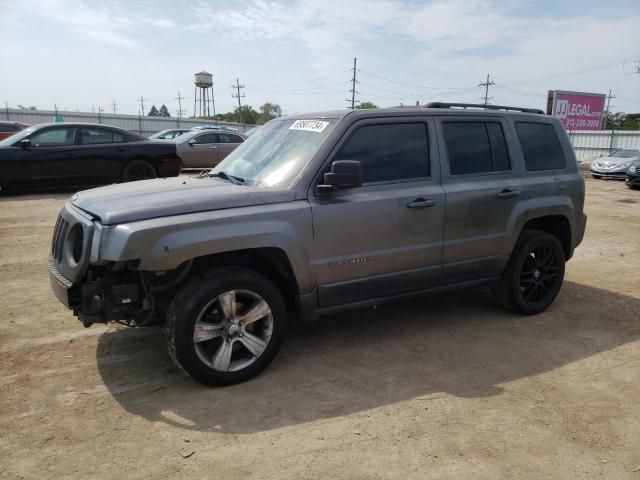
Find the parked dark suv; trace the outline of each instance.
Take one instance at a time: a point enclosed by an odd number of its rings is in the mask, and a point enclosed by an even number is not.
[[[561,287],[566,263],[583,237],[587,217],[583,214],[584,186],[570,142],[559,121],[536,110],[439,103],[420,108],[327,112],[274,119],[257,131],[208,174],[188,178],[153,180],[79,192],[64,206],[55,228],[49,264],[52,289],[85,325],[113,320],[142,325],[163,317],[170,354],[179,366],[199,381],[218,385],[239,382],[254,376],[269,364],[282,342],[290,317],[308,322],[326,314],[420,294],[490,284],[506,307],[526,315],[541,313],[553,302]]]

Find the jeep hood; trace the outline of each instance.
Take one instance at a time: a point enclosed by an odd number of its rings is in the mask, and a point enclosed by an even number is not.
[[[104,225],[110,225],[160,217],[214,210],[255,205],[286,202],[294,199],[294,191],[261,187],[235,185],[226,180],[215,177],[176,177],[172,178],[139,181],[97,188],[79,192],[71,198],[73,205],[100,219]]]

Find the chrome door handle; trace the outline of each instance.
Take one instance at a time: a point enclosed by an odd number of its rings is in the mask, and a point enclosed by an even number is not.
[[[517,196],[521,193],[517,190],[505,189],[495,195],[499,198],[512,198]]]
[[[410,202],[405,205],[409,208],[421,209],[423,208],[432,207],[435,205],[435,201],[431,199],[418,198],[413,201]]]
[[[217,146],[210,146],[212,147],[208,147],[211,149],[217,149]]]

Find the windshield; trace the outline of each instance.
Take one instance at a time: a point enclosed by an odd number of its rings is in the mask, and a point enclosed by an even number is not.
[[[5,147],[13,145],[17,142],[21,140],[29,135],[35,131],[36,127],[30,127],[23,130],[19,131],[8,137],[0,142],[0,147]]]
[[[609,155],[610,157],[627,158],[631,158],[635,157],[640,156],[640,151],[636,150],[620,150]]]
[[[337,119],[314,119],[304,120],[285,119],[271,121],[259,129],[231,153],[209,173],[213,174],[223,172],[229,175],[243,179],[245,183],[255,185],[279,187],[287,186],[296,179],[328,136],[335,126]]]

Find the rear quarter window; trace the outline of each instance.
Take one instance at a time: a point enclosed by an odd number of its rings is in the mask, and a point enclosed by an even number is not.
[[[553,125],[546,123],[524,122],[516,122],[515,126],[518,138],[521,145],[527,171],[553,170],[566,168],[566,160],[558,137],[555,129]]]

